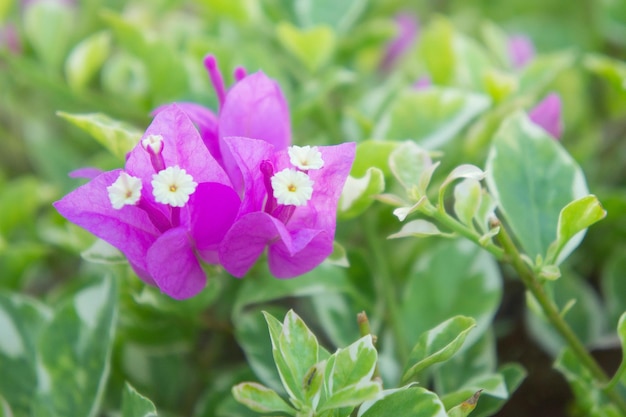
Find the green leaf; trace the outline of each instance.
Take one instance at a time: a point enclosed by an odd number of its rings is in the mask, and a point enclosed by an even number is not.
[[[288,371],[282,368],[281,373],[288,372],[292,375],[293,380],[298,383],[297,389],[293,393],[296,398],[304,400],[304,390],[303,390],[309,369],[319,361],[319,344],[316,337],[310,330],[303,321],[293,310],[289,310],[284,320],[282,330],[278,339],[278,349],[284,361],[288,368]]]
[[[339,219],[344,220],[352,218],[357,216],[364,212],[374,201],[373,196],[379,194],[384,191],[385,186],[384,175],[380,169],[376,168],[369,168],[364,176],[358,179],[348,175],[338,206],[338,215]]]
[[[140,394],[127,382],[124,388],[122,400],[122,417],[157,417],[157,412],[155,406],[149,399]]]
[[[340,2],[332,0],[301,0],[291,3],[294,7],[296,16],[301,26],[306,27],[321,25],[327,25],[334,28],[340,33],[346,33],[353,25],[366,8],[368,4],[368,0],[345,0]]]
[[[434,165],[427,151],[413,142],[408,141],[403,143],[392,151],[389,157],[389,167],[396,178],[407,191],[409,195],[418,198],[423,194],[424,181],[422,177],[426,174],[429,180]]]
[[[455,34],[453,26],[450,21],[442,17],[438,16],[431,20],[421,33],[419,47],[420,55],[423,59],[435,84],[442,85],[448,84],[453,80],[456,63],[456,59],[453,44]]]
[[[483,95],[450,88],[432,87],[424,90],[406,90],[401,93],[392,104],[389,110],[389,128],[385,136],[386,138],[400,140],[411,139],[421,146],[427,149],[439,149],[448,143],[454,138],[476,117],[490,107],[490,99]]]
[[[464,401],[459,405],[454,407],[448,411],[448,417],[466,417],[475,409],[482,390],[479,390],[468,399]]]
[[[499,398],[488,393],[482,396],[477,407],[471,417],[485,417],[492,416],[500,410],[507,402],[522,382],[526,376],[526,372],[522,366],[517,364],[506,364],[499,368],[497,373],[503,376],[508,394],[506,398]]]
[[[348,386],[363,384],[371,379],[376,366],[377,356],[377,352],[373,345],[371,335],[366,335],[347,347],[339,350],[332,355],[327,361],[326,374],[326,383],[329,393],[334,393]]]
[[[565,206],[560,212],[557,227],[557,239],[549,248],[545,263],[560,263],[558,257],[570,240],[579,235],[575,241],[580,241],[584,235],[586,228],[601,220],[606,216],[606,212],[595,195],[588,195],[572,202]],[[566,248],[565,253],[569,253],[574,250]]]
[[[350,175],[357,178],[364,176],[370,168],[375,167],[382,171],[385,176],[392,175],[389,166],[389,157],[392,152],[401,143],[392,141],[372,140],[367,140],[357,144],[355,159],[351,169]]]
[[[305,30],[301,30],[286,22],[280,22],[276,29],[279,42],[290,52],[302,62],[308,70],[312,73],[316,71],[329,61],[334,52],[336,42],[335,33],[331,27],[323,25],[318,26]]]
[[[402,238],[407,237],[420,237],[441,236],[445,234],[439,230],[436,225],[432,223],[422,219],[416,219],[418,220],[413,220],[404,224],[400,231],[396,233],[389,235],[388,239]],[[396,209],[393,213],[397,215],[396,212],[400,209]]]
[[[473,220],[481,206],[482,198],[482,188],[478,180],[471,179],[465,179],[455,186],[454,191],[454,204],[453,208],[456,215],[461,222],[468,226],[473,227]]]
[[[140,140],[142,133],[131,125],[113,119],[106,115],[100,113],[80,114],[71,114],[63,112],[57,112],[59,116],[90,134],[95,139],[117,157],[121,160],[125,159],[126,155]]]
[[[346,407],[355,407],[363,403],[376,397],[382,389],[380,383],[372,381],[367,381],[357,385],[351,385],[337,391],[328,399],[322,403],[318,411],[322,411],[338,409]]]
[[[60,68],[66,53],[72,33],[75,27],[75,14],[73,8],[61,2],[51,1],[39,1],[29,4],[24,11],[24,30],[26,37],[37,54],[47,67],[55,71]]]
[[[525,253],[533,260],[538,254],[544,257],[557,232],[557,224],[561,209],[571,202],[588,194],[583,172],[574,160],[561,146],[542,129],[535,125],[522,113],[516,113],[504,122],[494,138],[486,165],[487,183],[490,191],[496,199],[504,217]],[[560,261],[564,259],[580,242],[581,237],[572,239],[567,251],[561,251]]]
[[[283,412],[289,415],[295,415],[296,411],[288,404],[274,391],[262,385],[251,382],[246,382],[237,385],[232,388],[232,394],[237,401],[245,405],[252,410],[260,413]]]
[[[583,64],[590,71],[602,77],[610,83],[615,89],[617,91],[625,92],[626,87],[625,83],[626,79],[626,64],[622,61],[598,54],[590,54],[585,56]]]
[[[568,382],[575,396],[578,409],[583,415],[595,417],[614,416],[620,415],[615,413],[605,414],[605,410],[609,403],[608,399],[597,385],[594,378],[573,352],[567,346],[560,354],[556,360],[554,367],[564,375]]]
[[[37,390],[37,339],[40,332],[50,321],[52,317],[52,311],[35,300],[21,295],[0,293],[0,376],[0,391],[16,416],[31,414],[32,402]]]
[[[101,67],[108,57],[111,49],[111,34],[105,30],[94,34],[84,39],[73,49],[65,63],[65,71],[68,83],[73,89],[80,90],[87,86],[89,82]]]
[[[469,317],[460,316],[456,316],[442,323],[436,327],[423,333],[419,338],[411,352],[402,377],[402,383],[404,384],[416,378],[420,372],[436,363],[445,362],[461,349],[470,330],[476,326],[475,320]]]
[[[436,394],[421,387],[417,387],[398,390],[376,401],[367,403],[360,407],[358,417],[379,417],[400,416],[423,417],[448,417],[444,407],[441,401]]]
[[[100,282],[84,288],[60,306],[50,324],[41,330],[37,345],[40,362],[38,366],[38,395],[35,401],[35,409],[48,410],[59,416],[79,415],[88,417],[97,415],[100,401],[105,388],[109,370],[117,307],[117,292],[115,282],[109,278],[103,278]]]
[[[127,262],[125,256],[116,248],[101,239],[97,239],[92,246],[91,246],[80,254],[86,260],[90,262],[107,265],[123,264]]]
[[[280,339],[283,329],[283,324],[268,313],[263,312],[269,331],[272,348],[272,353],[277,371],[284,388],[291,398],[298,399],[302,401],[304,397],[302,390],[301,382],[295,376],[288,363],[284,358],[280,348]]]
[[[424,332],[433,328],[453,316],[462,315],[476,319],[476,329],[468,335],[466,342],[469,346],[480,338],[492,323],[492,319],[500,303],[502,291],[502,283],[499,269],[493,258],[480,248],[463,239],[434,239],[420,254],[411,270],[405,287],[401,290],[402,298],[400,307],[402,316],[406,318],[402,324],[410,347],[416,344],[419,336]]]
[[[621,315],[626,309],[626,279],[624,279],[624,271],[626,271],[626,258],[622,255],[626,252],[626,248],[620,246],[613,254],[604,265],[601,282],[602,286],[602,293],[606,302],[610,319],[611,328],[616,325]]]

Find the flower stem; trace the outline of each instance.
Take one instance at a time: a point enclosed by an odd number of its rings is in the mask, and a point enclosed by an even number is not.
[[[372,252],[373,258],[372,266],[373,271],[374,283],[378,293],[382,293],[384,301],[384,306],[383,310],[390,325],[395,340],[396,348],[396,353],[401,364],[404,365],[408,359],[409,351],[406,336],[401,324],[402,320],[401,313],[398,307],[399,305],[395,288],[395,283],[389,269],[387,258],[380,243],[380,235],[377,231],[377,227],[378,221],[376,212],[372,212],[369,218],[364,223],[364,227],[368,243]]]
[[[559,312],[558,308],[546,292],[535,274],[523,260],[513,241],[503,226],[497,236],[499,242],[503,249],[508,261],[513,267],[526,287],[531,293],[541,307],[546,317],[551,324],[560,334],[581,363],[591,374],[596,381],[601,385],[606,385],[609,381],[609,379],[604,371],[588,351]],[[626,403],[622,397],[617,392],[613,390],[613,386],[609,385],[605,389],[605,393],[616,406],[626,415]]]

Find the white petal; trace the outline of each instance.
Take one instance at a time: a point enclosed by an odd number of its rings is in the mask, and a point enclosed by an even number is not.
[[[300,171],[287,168],[275,174],[271,179],[271,184],[274,192],[274,196],[279,204],[288,205],[301,206],[306,205],[311,198],[313,191],[313,182],[308,175]]]
[[[163,149],[164,143],[164,138],[160,135],[149,135],[143,139],[142,139],[141,143],[143,148],[153,154],[156,155],[161,153]]]
[[[131,176],[124,172],[122,172],[115,182],[107,188],[108,196],[113,208],[118,210],[127,205],[135,205],[139,200],[141,196],[142,183],[139,178]]]
[[[193,177],[185,172],[185,170],[177,166],[173,166],[165,169],[154,175],[151,183],[153,188],[153,194],[157,202],[175,207],[183,207],[188,201],[190,196],[195,190],[198,184],[193,181]]]
[[[319,169],[323,167],[324,163],[321,152],[319,151],[317,147],[312,147],[307,145],[302,147],[298,146],[292,146],[288,148],[288,152],[291,164],[296,167],[302,170]]]

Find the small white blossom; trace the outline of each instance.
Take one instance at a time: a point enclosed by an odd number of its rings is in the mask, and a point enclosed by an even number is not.
[[[142,139],[141,143],[143,148],[156,156],[162,152],[164,145],[164,138],[160,135],[149,135],[143,139]]]
[[[308,175],[300,171],[287,168],[273,175],[271,179],[271,183],[274,193],[275,198],[279,204],[288,205],[301,206],[306,205],[311,198],[313,191],[313,182]]]
[[[302,147],[298,146],[292,146],[288,148],[288,152],[291,164],[296,167],[302,170],[319,169],[323,167],[324,163],[321,152],[319,151],[317,147],[312,147],[307,145]]]
[[[127,205],[135,205],[139,200],[141,196],[142,183],[139,178],[131,176],[124,172],[122,172],[114,183],[107,187],[108,196],[113,208],[118,210]]]
[[[198,184],[193,181],[193,177],[185,172],[186,171],[178,166],[171,166],[161,171],[157,174],[153,174],[151,183],[153,188],[153,194],[157,202],[175,207],[183,207],[188,201],[190,196],[195,190]]]

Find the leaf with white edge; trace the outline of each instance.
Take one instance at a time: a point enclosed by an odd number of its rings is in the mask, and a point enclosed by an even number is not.
[[[157,417],[157,413],[156,408],[152,402],[147,398],[139,393],[127,382],[125,385],[122,398],[122,417]]]
[[[583,239],[586,228],[601,220],[606,216],[606,212],[595,195],[588,195],[572,202],[565,206],[560,212],[557,227],[557,240],[550,245],[546,259],[546,263],[560,263],[559,255],[564,249],[566,253],[570,253],[575,248],[567,249],[566,246],[576,235],[576,243]]]
[[[396,178],[404,187],[411,196],[412,190],[420,185],[420,178],[423,172],[433,165],[428,151],[412,142],[408,141],[403,143],[392,151],[389,157],[389,165],[392,172]]]
[[[107,59],[109,55],[111,47],[111,34],[107,31],[102,31],[89,36],[81,41],[72,51],[66,61],[65,67],[65,71],[68,83],[73,89],[80,90],[86,86]]]
[[[557,233],[557,224],[561,209],[571,202],[588,194],[588,190],[582,170],[561,145],[540,128],[531,122],[524,113],[518,112],[505,120],[493,139],[486,165],[486,179],[489,190],[496,200],[506,222],[519,242],[524,253],[533,259],[538,255],[544,256]],[[578,235],[571,239],[566,249],[561,251],[559,260],[563,260],[580,242],[582,236]]]
[[[482,180],[485,176],[485,173],[479,168],[473,165],[469,164],[463,164],[453,169],[450,173],[446,178],[440,187],[439,193],[441,194],[445,193],[447,186],[457,179],[472,179],[478,181]]]
[[[417,187],[417,196],[425,196],[426,192],[431,180],[435,170],[440,164],[440,160],[431,165],[426,167],[420,176]]]
[[[321,404],[318,410],[319,412],[347,407],[355,407],[364,402],[375,398],[380,392],[382,388],[380,382],[368,381],[353,385],[348,386],[333,393],[333,395]]]
[[[480,207],[483,193],[481,185],[476,179],[465,179],[455,186],[454,191],[454,211],[459,220],[467,226],[473,227],[473,220]]]
[[[56,112],[59,116],[90,134],[94,138],[114,155],[123,161],[127,154],[139,141],[142,135],[141,132],[129,124],[115,120],[106,115],[100,113],[80,114],[71,114],[63,112]]]
[[[304,399],[303,388],[307,373],[311,367],[315,365],[319,360],[319,344],[316,337],[297,314],[293,310],[289,310],[284,320],[282,330],[279,336],[278,343],[279,350],[295,381],[299,383],[295,398]]]
[[[35,405],[36,409],[47,409],[57,415],[68,416],[72,415],[91,417],[97,415],[108,377],[117,310],[117,291],[114,279],[104,277],[100,281],[81,290],[59,307],[49,325],[42,330],[37,345],[40,361],[38,369],[39,391]]]
[[[127,263],[125,256],[118,249],[101,239],[97,239],[92,246],[81,253],[81,257],[89,262],[108,265],[122,264]]]
[[[326,361],[322,361],[312,366],[306,373],[303,383],[303,391],[305,395],[305,404],[310,405],[312,409],[317,408],[323,390]]]
[[[490,394],[482,395],[477,407],[471,417],[482,417],[493,416],[503,407],[526,377],[526,372],[522,366],[518,364],[513,363],[511,364],[505,364],[496,371],[504,378],[504,381],[508,395],[506,398],[499,398]]]
[[[480,390],[475,393],[469,398],[457,406],[453,407],[452,409],[448,410],[448,417],[466,417],[475,409],[479,399],[482,390]]]
[[[31,415],[32,400],[37,388],[37,351],[36,342],[41,329],[45,328],[52,317],[52,311],[34,299],[22,295],[2,293],[0,297],[0,376],[0,391],[11,408],[16,415]]]
[[[419,210],[424,204],[428,202],[426,196],[422,196],[416,203],[410,206],[406,207],[401,207],[394,209],[393,213],[401,222],[405,220],[409,215]]]
[[[384,174],[379,168],[369,168],[364,176],[360,178],[348,177],[345,182],[338,206],[338,217],[345,220],[356,217],[365,211],[374,201],[373,196],[379,194],[384,190],[385,186]]]
[[[286,362],[280,349],[279,341],[283,328],[283,324],[277,319],[268,313],[263,312],[268,328],[272,345],[272,352],[275,364],[281,381],[289,396],[293,398],[302,398],[300,381],[297,380],[294,375],[287,362]]]
[[[317,26],[304,30],[298,28],[286,22],[280,22],[276,28],[277,36],[279,41],[283,46],[286,49],[299,59],[312,74],[328,62],[334,52],[336,45],[336,38],[335,33],[331,27],[324,25]]]
[[[393,102],[389,111],[390,121],[390,127],[385,137],[389,139],[398,140],[410,139],[422,147],[428,149],[439,149],[451,141],[476,117],[489,108],[491,102],[488,96],[450,88],[432,87],[424,90],[407,89]]]
[[[417,219],[409,222],[404,225],[399,232],[393,234],[388,236],[388,239],[402,238],[407,237],[419,237],[442,236],[446,235],[438,229],[437,226],[432,223],[422,219]]]
[[[453,392],[447,393],[441,397],[443,404],[449,409],[461,403],[478,391],[482,390],[482,396],[490,396],[496,399],[505,400],[509,398],[509,393],[504,376],[499,373],[491,373],[477,376],[465,382],[462,387]]]
[[[417,342],[420,335],[452,317],[459,315],[473,317],[476,321],[476,328],[467,337],[466,342],[468,346],[476,342],[491,325],[495,313],[500,303],[502,291],[502,277],[496,261],[486,251],[464,239],[442,239],[434,238],[427,247],[423,248],[411,269],[407,273],[406,285],[399,291],[402,295],[399,308],[404,319],[402,326],[407,338],[408,348],[412,348]]]
[[[463,345],[468,334],[476,325],[475,320],[470,317],[456,316],[442,323],[436,327],[423,333],[419,338],[417,343],[413,348],[409,356],[402,379],[402,383],[406,383],[416,378],[422,371],[436,363],[443,362],[452,357]]]
[[[381,417],[400,416],[423,417],[448,417],[443,404],[436,394],[421,387],[413,387],[396,391],[376,401],[371,405],[368,403],[364,413],[359,412],[358,417]]]
[[[332,393],[338,390],[351,385],[357,385],[370,381],[376,366],[377,356],[377,352],[373,345],[372,339],[371,335],[366,335],[355,342],[346,348],[340,349],[330,357],[335,359],[326,373],[328,390]],[[327,364],[331,364],[330,358]]]
[[[245,382],[237,385],[232,388],[232,394],[237,401],[245,405],[252,410],[260,413],[281,412],[291,415],[296,415],[296,410],[292,407],[274,391],[260,384],[252,382]]]
[[[495,212],[497,206],[496,202],[492,196],[486,189],[482,189],[481,203],[479,207],[475,216],[478,224],[479,229],[486,234],[490,233],[494,229],[492,226],[492,221],[496,219]],[[496,229],[499,231],[499,228]]]
[[[598,386],[590,372],[581,362],[569,347],[565,347],[560,353],[555,362],[554,367],[564,375],[572,390],[576,399],[576,403],[580,412],[587,416],[595,416],[616,415],[614,414],[602,414],[598,413],[599,409],[606,407],[609,402],[607,398]]]

